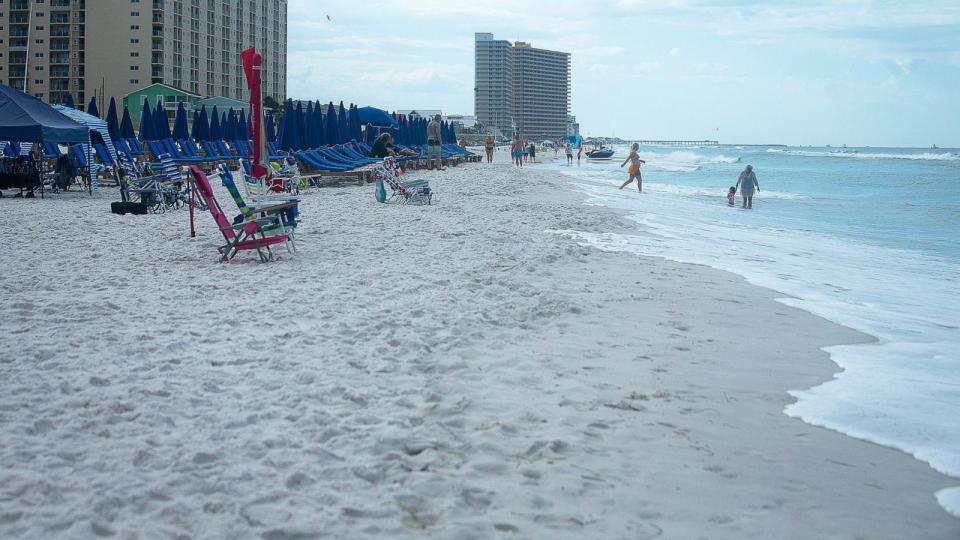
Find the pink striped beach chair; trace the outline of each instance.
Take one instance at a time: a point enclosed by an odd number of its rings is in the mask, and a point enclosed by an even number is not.
[[[225,262],[231,259],[239,252],[256,250],[262,263],[274,260],[274,256],[270,246],[289,243],[289,237],[285,234],[267,235],[265,229],[277,226],[279,217],[272,216],[235,224],[224,214],[213,194],[211,185],[205,173],[197,165],[192,165],[190,169],[198,192],[203,199],[227,243],[218,249],[221,255],[220,262]]]

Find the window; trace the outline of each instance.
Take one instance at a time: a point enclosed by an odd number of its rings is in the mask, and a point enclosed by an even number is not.
[[[130,41],[131,44],[138,44],[140,40],[137,38],[131,38]]]
[[[131,52],[130,55],[132,57],[138,57],[140,56],[138,52]]]
[[[131,25],[130,28],[132,30],[139,30],[139,25]]]
[[[139,80],[137,79],[130,79],[129,82],[131,84],[139,84]]]
[[[130,13],[131,17],[139,17],[140,13],[135,11],[134,11]]]
[[[133,71],[137,71],[139,70],[139,66],[133,65],[134,66],[130,66],[130,70]]]

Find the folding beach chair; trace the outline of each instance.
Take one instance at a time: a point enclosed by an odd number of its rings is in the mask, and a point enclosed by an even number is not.
[[[426,180],[407,182],[401,182],[399,178],[399,168],[394,157],[386,157],[381,165],[375,170],[376,184],[375,196],[379,202],[422,205],[432,205],[433,192]],[[391,194],[387,197],[384,185],[389,186]]]
[[[220,166],[217,171],[222,183],[227,189],[241,213],[232,222],[237,223],[250,220],[260,214],[278,214],[281,218],[281,225],[280,232],[289,235],[292,244],[294,238],[294,233],[298,223],[299,210],[298,205],[299,199],[292,197],[285,197],[271,198],[263,204],[254,206],[248,205],[237,186],[232,173],[227,166]]]
[[[221,255],[220,262],[228,261],[241,251],[249,251],[256,250],[261,262],[267,262],[275,259],[271,247],[289,241],[289,237],[283,234],[270,236],[265,233],[264,228],[277,224],[280,219],[276,216],[256,219],[237,224],[232,224],[223,212],[214,196],[212,188],[206,175],[199,167],[192,165],[190,169],[198,192],[206,204],[224,238],[226,244],[217,249]]]

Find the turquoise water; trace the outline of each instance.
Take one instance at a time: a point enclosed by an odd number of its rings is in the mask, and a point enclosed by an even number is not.
[[[712,266],[742,275],[752,282],[786,294],[781,301],[877,337],[877,343],[826,348],[843,371],[821,386],[792,392],[799,400],[785,410],[787,414],[861,438],[903,450],[952,476],[960,477],[960,270],[960,149],[844,148],[720,146],[703,148],[642,147],[644,194],[632,186],[617,191],[627,174],[619,166],[628,150],[619,146],[612,162],[586,162],[569,168],[561,163],[544,165],[565,174],[573,188],[589,195],[588,202],[622,210],[638,225],[635,234],[563,232],[602,249],[631,252]],[[753,164],[761,187],[752,210],[727,207],[725,194],[746,164]],[[937,493],[942,506],[960,516],[960,488]]]

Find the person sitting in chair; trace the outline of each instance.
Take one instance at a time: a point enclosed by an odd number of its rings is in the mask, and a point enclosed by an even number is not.
[[[371,153],[371,157],[376,158],[384,158],[389,156],[402,155],[414,155],[414,152],[407,149],[401,152],[396,150],[392,136],[389,132],[384,132],[377,137],[372,144]]]

